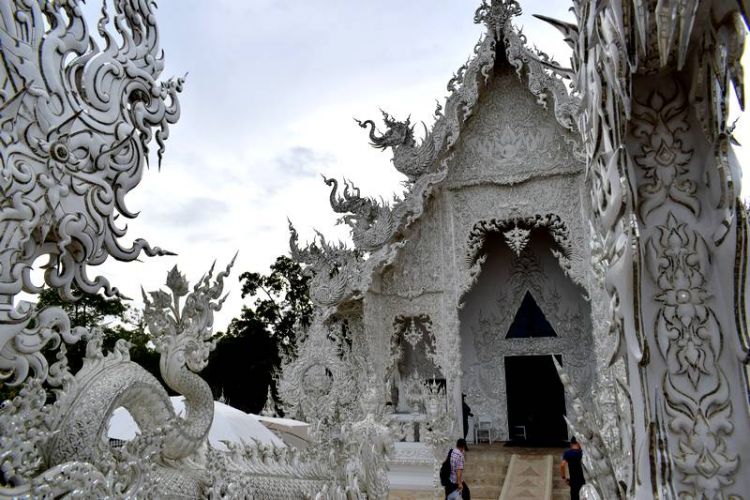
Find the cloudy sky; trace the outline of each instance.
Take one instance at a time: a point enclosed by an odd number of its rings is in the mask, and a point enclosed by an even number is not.
[[[223,329],[232,317],[239,315],[242,303],[237,278],[242,271],[266,272],[276,256],[288,252],[287,217],[294,222],[303,240],[311,238],[316,227],[332,238],[347,238],[346,229],[336,224],[320,174],[352,179],[366,195],[385,196],[400,190],[400,177],[390,164],[390,155],[369,147],[366,134],[351,118],[379,118],[379,107],[402,119],[411,113],[412,121],[431,123],[436,99],[445,100],[447,80],[469,56],[482,30],[472,20],[478,1],[458,0],[316,0],[304,2],[297,0],[160,0],[157,14],[166,61],[165,77],[189,74],[181,99],[182,117],[172,129],[161,171],[153,167],[128,199],[131,210],[140,210],[140,217],[130,223],[128,238],[145,237],[150,243],[179,253],[176,257],[145,258],[143,262],[106,264],[102,272],[129,297],[138,298],[141,283],[149,291],[162,285],[167,272],[176,262],[193,282],[215,261],[222,266],[239,250],[238,262],[228,284],[230,296],[216,321],[216,329]],[[569,59],[558,31],[531,17],[534,12],[571,20],[567,2],[523,1],[524,15],[517,21],[532,42],[564,63]],[[747,138],[747,124],[738,136]],[[97,1],[87,7],[93,14]]]

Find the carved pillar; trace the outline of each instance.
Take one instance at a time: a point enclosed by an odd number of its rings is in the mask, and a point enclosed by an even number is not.
[[[656,486],[670,488],[677,494],[750,491],[749,473],[740,473],[741,463],[750,461],[750,423],[747,410],[747,394],[740,363],[744,355],[738,335],[733,290],[736,256],[737,219],[728,210],[737,195],[724,177],[739,166],[730,164],[729,143],[727,136],[707,140],[695,116],[696,110],[688,100],[684,75],[672,71],[658,78],[646,75],[634,78],[632,115],[625,145],[632,162],[628,162],[628,177],[634,185],[637,252],[641,262],[634,261],[634,338],[641,338],[643,350],[638,370],[643,390],[647,426],[636,440],[648,445],[652,462],[660,463],[662,473],[652,478]]]
[[[731,133],[726,114],[730,82],[738,86],[742,71],[739,65],[744,27],[736,3],[697,1],[694,9],[668,2],[647,2],[636,9],[625,3],[576,1],[577,27],[568,27],[573,33],[578,89],[585,98],[578,125],[587,148],[589,180],[592,184],[593,244],[602,245],[602,256],[593,264],[602,264],[610,307],[611,332],[620,339],[614,358],[624,361],[632,421],[624,428],[622,448],[608,453],[630,455],[630,466],[613,470],[621,486],[599,487],[602,497],[669,498],[738,498],[750,490],[750,425],[747,384],[743,363],[747,352],[744,294],[746,240],[738,200],[740,186],[739,166],[731,151]],[[612,462],[624,463],[611,455]]]

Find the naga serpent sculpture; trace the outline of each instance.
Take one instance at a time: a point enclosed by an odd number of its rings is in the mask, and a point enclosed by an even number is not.
[[[414,136],[414,127],[411,123],[409,118],[403,122],[397,120],[387,113],[382,111],[384,122],[388,128],[379,138],[376,134],[375,123],[371,120],[355,120],[361,128],[369,128],[369,136],[372,146],[382,150],[391,147],[393,151],[393,162],[396,169],[403,174],[412,182],[425,173],[432,167],[438,152],[442,144],[438,138],[438,145],[424,122],[425,137],[420,145],[417,145]]]
[[[212,337],[213,313],[223,305],[223,284],[232,264],[213,278],[213,268],[189,292],[187,280],[174,268],[167,276],[167,291],[144,292],[144,319],[160,358],[161,376],[171,389],[185,396],[186,416],[178,418],[162,383],[129,358],[129,343],[120,339],[112,352],[103,354],[101,330],[71,327],[70,319],[60,306],[37,310],[33,303],[20,300],[19,293],[38,294],[43,288],[31,280],[38,259],[47,257],[43,281],[68,301],[75,301],[79,292],[122,296],[104,277],[89,278],[88,269],[112,258],[123,261],[169,253],[138,238],[129,246],[120,243],[128,228],[117,224],[118,217],[135,218],[125,205],[125,196],[140,183],[151,146],[156,141],[159,163],[170,128],[181,114],[177,98],[184,80],[158,81],[164,65],[152,0],[114,0],[111,6],[104,5],[96,28],[103,45],[90,34],[78,0],[0,2],[0,250],[0,379],[8,386],[19,386],[19,393],[0,407],[0,498],[81,496],[92,497],[194,497],[256,494],[264,498],[293,497],[343,498],[347,493],[336,478],[335,466],[324,458],[307,461],[296,451],[282,451],[257,444],[234,446],[224,455],[208,447],[206,437],[213,420],[214,402],[209,385],[196,374],[205,366],[215,341]],[[107,438],[109,419],[117,407],[124,407],[139,425],[140,436],[120,447],[112,447]],[[82,368],[74,374],[68,367],[66,345],[83,339],[87,342]],[[44,351],[56,354],[51,366]]]
[[[47,257],[43,281],[73,303],[81,293],[122,296],[104,277],[89,278],[88,269],[111,258],[134,261],[142,252],[149,256],[169,254],[139,238],[128,247],[120,243],[128,228],[117,224],[117,217],[136,218],[125,206],[125,195],[139,184],[154,141],[161,159],[170,126],[181,114],[177,98],[183,79],[157,81],[164,66],[152,0],[117,0],[103,7],[96,28],[104,47],[90,34],[78,0],[14,0],[0,5],[0,236],[0,381],[19,388],[17,395],[0,405],[0,498],[76,497],[141,498],[219,498],[256,496],[260,498],[359,498],[364,494],[357,485],[347,483],[344,465],[352,456],[328,454],[329,446],[314,446],[309,453],[257,443],[229,444],[227,453],[211,448],[206,439],[215,414],[211,387],[196,373],[204,368],[215,343],[212,314],[223,305],[223,283],[234,261],[214,277],[213,268],[189,291],[187,279],[174,267],[167,275],[167,291],[144,292],[144,320],[160,359],[160,374],[168,387],[185,397],[186,417],[177,417],[164,385],[129,357],[129,343],[120,338],[112,352],[103,353],[101,328],[72,327],[66,311],[58,306],[41,309],[19,298],[20,292],[39,294],[43,288],[31,280],[38,259]],[[114,446],[107,437],[110,417],[119,406],[130,412],[141,432],[133,441]],[[87,343],[82,368],[74,373],[69,369],[66,346],[84,339]],[[361,471],[371,466],[368,456],[358,462]]]
[[[55,404],[46,407],[43,427],[50,432],[33,462],[59,471],[88,470],[88,482],[108,482],[85,465],[71,468],[72,463],[95,464],[107,454],[106,432],[112,411],[122,405],[132,414],[144,435],[155,434],[161,465],[153,471],[164,480],[169,462],[189,458],[204,442],[213,418],[213,397],[207,384],[194,373],[205,366],[211,347],[212,312],[221,306],[224,272],[212,284],[210,272],[188,296],[186,280],[174,269],[167,279],[174,299],[164,304],[165,292],[153,292],[151,300],[146,299],[145,319],[161,357],[161,375],[172,389],[186,396],[188,418],[178,419],[162,384],[129,358],[126,344],[120,342],[113,353],[103,356],[98,332],[73,328],[63,309],[51,307],[37,312],[29,303],[15,301],[20,292],[38,293],[42,288],[31,281],[32,265],[41,257],[48,257],[43,280],[64,298],[75,301],[77,291],[120,295],[104,277],[88,278],[88,266],[101,264],[110,256],[123,261],[135,260],[142,251],[150,256],[168,253],[138,238],[128,249],[117,240],[127,231],[116,223],[117,216],[136,217],[125,206],[125,195],[139,183],[148,159],[150,142],[156,141],[160,161],[169,126],[177,121],[180,109],[177,99],[183,79],[158,82],[163,65],[152,1],[117,0],[112,20],[105,5],[97,29],[105,44],[101,50],[88,31],[78,1],[64,2],[13,2],[0,5],[0,39],[3,57],[0,131],[0,188],[3,194],[0,210],[0,370],[9,385],[23,383],[42,391],[40,384],[29,383],[29,377],[46,382],[58,392]],[[71,484],[45,484],[45,475],[31,480],[29,467],[13,467],[10,453],[3,464],[4,481],[17,486],[2,495],[37,494],[49,488],[66,490]],[[83,368],[73,376],[68,369],[63,346],[51,368],[41,350],[84,338],[89,338]],[[195,495],[200,489],[184,480],[189,474],[181,473],[180,489],[175,481],[154,482],[158,491]],[[13,404],[4,409],[10,423]],[[186,303],[180,311],[179,299],[186,294]],[[15,408],[18,417],[24,408]],[[114,24],[116,35],[108,29]]]

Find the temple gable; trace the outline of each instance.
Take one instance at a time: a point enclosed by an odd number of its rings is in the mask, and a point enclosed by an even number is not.
[[[524,85],[512,68],[501,60],[496,66],[495,73],[483,91],[473,115],[467,121],[465,129],[455,147],[455,153],[449,165],[448,183],[452,186],[485,183],[512,184],[525,181],[535,176],[543,176],[580,171],[582,164],[574,155],[576,140],[572,133],[564,129],[556,120],[552,111],[544,108]]]

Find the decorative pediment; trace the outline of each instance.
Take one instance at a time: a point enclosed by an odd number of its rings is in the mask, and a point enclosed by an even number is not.
[[[372,253],[391,246],[396,251],[409,226],[422,217],[430,194],[447,179],[450,162],[471,118],[478,112],[481,95],[487,92],[488,84],[496,77],[498,65],[503,65],[514,72],[524,84],[512,86],[533,97],[521,103],[526,107],[540,106],[545,109],[552,103],[555,112],[549,116],[550,126],[540,130],[536,122],[515,119],[515,111],[507,111],[506,116],[514,116],[513,125],[502,122],[500,131],[492,130],[493,139],[483,147],[498,159],[518,163],[520,150],[540,157],[534,164],[569,168],[579,163],[577,136],[571,133],[575,128],[579,98],[568,93],[564,82],[547,68],[548,56],[527,46],[525,38],[511,20],[522,12],[519,4],[514,0],[482,2],[475,14],[474,23],[486,25],[485,32],[475,46],[472,57],[456,71],[448,83],[449,95],[444,104],[438,104],[434,114],[435,122],[430,128],[422,122],[423,137],[419,141],[410,118],[400,120],[386,112],[382,112],[385,128],[381,133],[373,120],[356,121],[361,127],[367,129],[371,145],[380,150],[392,149],[394,167],[407,177],[407,189],[403,196],[388,203],[361,196],[358,189],[347,185],[341,196],[337,195],[337,181],[327,179],[325,183],[332,185],[331,206],[351,228],[356,250]]]

